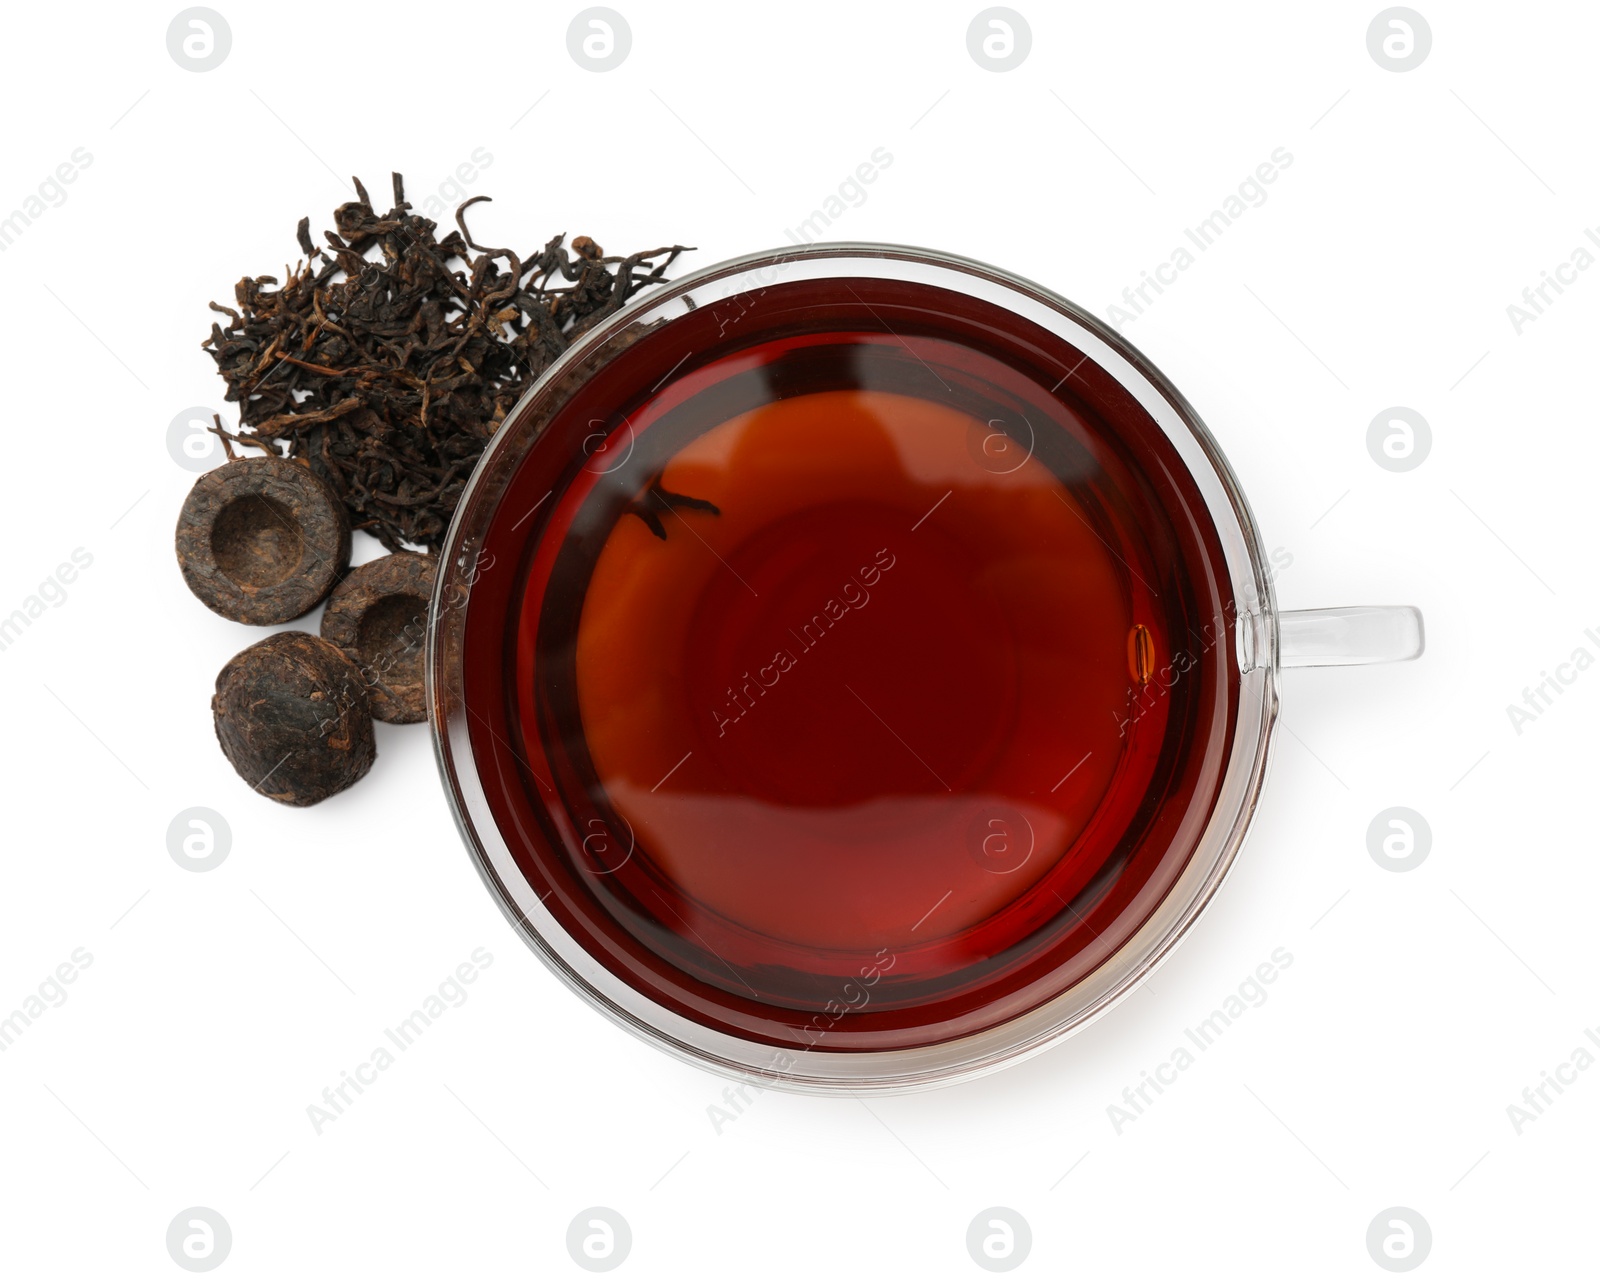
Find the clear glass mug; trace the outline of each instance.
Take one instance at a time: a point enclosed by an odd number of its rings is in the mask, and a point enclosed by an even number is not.
[[[1162,962],[1218,890],[1244,840],[1267,771],[1281,668],[1407,661],[1423,652],[1422,617],[1409,606],[1278,611],[1263,543],[1236,478],[1211,435],[1178,390],[1126,341],[1077,306],[1022,278],[965,258],[889,245],[831,244],[760,254],[715,265],[638,297],[585,335],[530,389],[488,446],[460,503],[440,565],[427,652],[428,703],[438,761],[457,822],[478,870],[515,929],[569,987],[616,1022],[683,1060],[769,1086],[805,1092],[916,1090],[982,1074],[1040,1052],[1109,1010]],[[1106,438],[1089,443],[1113,451],[1134,436],[1175,527],[1202,549],[1189,570],[1145,563],[1163,587],[1210,573],[1209,596],[1193,607],[1211,639],[1197,655],[1135,628],[1128,647],[1137,690],[1156,678],[1214,688],[1213,731],[1204,742],[1205,787],[1162,804],[1190,806],[1166,828],[1145,823],[1157,871],[1097,918],[1117,879],[1095,873],[1084,897],[1056,897],[1070,914],[1026,917],[1053,950],[1007,934],[1006,964],[971,945],[998,985],[960,987],[961,971],[911,982],[924,947],[881,948],[864,962],[846,946],[780,953],[828,956],[836,995],[820,1005],[786,986],[763,1017],[771,955],[744,966],[739,928],[692,898],[652,933],[638,925],[637,889],[652,862],[635,829],[659,816],[643,793],[613,802],[585,743],[577,752],[550,724],[560,711],[586,737],[578,683],[587,586],[605,568],[604,549],[588,554],[574,594],[555,591],[563,555],[628,523],[626,505],[585,526],[583,512],[647,483],[669,515],[729,565],[706,539],[726,527],[691,503],[670,508],[642,459],[673,415],[750,377],[748,352],[824,350],[842,329],[857,330],[854,365],[929,371],[950,396],[992,394],[1035,414],[1059,405],[1069,425],[1105,410]],[[1027,458],[1001,469],[1059,483],[1033,459],[1036,431],[1029,424]],[[672,933],[704,941],[708,973],[694,970]],[[1001,415],[973,457],[1022,434]],[[1152,586],[1078,510],[1073,514],[1138,582]],[[1052,856],[1063,866],[1089,836],[1072,835]],[[636,555],[660,551],[635,529]],[[1047,392],[1039,368],[1063,373]]]

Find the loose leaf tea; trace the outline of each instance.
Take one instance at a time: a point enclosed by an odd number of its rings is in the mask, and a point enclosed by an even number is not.
[[[668,535],[659,513],[680,510],[695,510],[717,515],[722,514],[716,505],[706,500],[672,492],[663,488],[659,473],[649,481],[641,494],[628,505],[627,512],[641,519],[657,539],[665,541]]]
[[[466,200],[456,211],[457,229],[437,239],[437,223],[412,211],[399,174],[393,174],[393,208],[380,216],[358,179],[358,199],[337,207],[325,249],[313,244],[308,217],[296,229],[304,258],[279,287],[276,276],[245,277],[235,287],[237,309],[210,304],[226,318],[203,343],[229,386],[226,398],[240,406],[241,432],[223,439],[304,459],[344,502],[354,527],[368,530],[393,552],[407,545],[438,550],[468,477],[488,440],[532,381],[584,333],[650,284],[658,283],[685,246],[673,245],[617,258],[583,235],[563,247],[564,233],[529,254],[476,244],[466,226],[465,211],[486,196]]]

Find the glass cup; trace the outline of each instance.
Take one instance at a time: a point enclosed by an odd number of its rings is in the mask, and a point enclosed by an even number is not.
[[[1421,615],[1409,606],[1278,611],[1266,552],[1235,475],[1190,404],[1133,346],[1080,308],[1021,277],[954,255],[888,245],[828,244],[760,254],[718,264],[636,298],[582,335],[527,393],[490,442],[461,500],[440,565],[426,658],[430,720],[445,787],[471,857],[513,926],[567,986],[621,1025],[680,1058],[767,1086],[808,1092],[916,1090],[979,1075],[1037,1053],[1111,1009],[1161,963],[1216,893],[1243,842],[1268,768],[1280,668],[1412,660],[1424,648]]]

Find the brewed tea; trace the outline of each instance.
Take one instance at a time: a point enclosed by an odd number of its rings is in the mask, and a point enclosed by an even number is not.
[[[860,281],[848,306],[819,307],[805,283],[774,287],[729,313],[696,312],[631,345],[544,427],[571,452],[542,449],[523,466],[484,545],[504,569],[494,592],[475,591],[466,626],[468,696],[492,711],[471,728],[487,759],[485,789],[547,908],[603,962],[670,1009],[741,1035],[823,1052],[919,1045],[992,1026],[1057,994],[1124,941],[1174,879],[1215,796],[1214,742],[1227,731],[1236,672],[1215,538],[1181,470],[1145,412],[1081,353],[934,288]]]

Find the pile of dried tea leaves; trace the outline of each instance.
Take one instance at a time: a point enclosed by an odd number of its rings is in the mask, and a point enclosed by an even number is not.
[[[285,277],[244,277],[235,288],[237,309],[210,304],[229,321],[214,325],[204,345],[228,384],[226,399],[239,405],[241,429],[223,439],[301,459],[339,495],[354,528],[368,530],[392,552],[408,545],[438,551],[463,488],[483,448],[528,386],[586,330],[613,313],[645,286],[659,282],[685,246],[668,246],[623,257],[607,256],[591,238],[555,236],[532,255],[475,244],[466,226],[464,211],[487,196],[467,200],[456,210],[457,229],[438,240],[436,223],[413,212],[395,173],[392,210],[380,215],[357,179],[358,199],[336,208],[326,250],[313,244],[307,217],[298,226],[299,246],[307,258]]]

